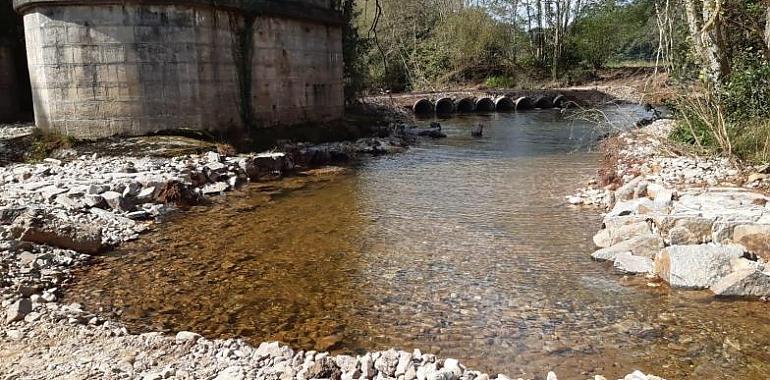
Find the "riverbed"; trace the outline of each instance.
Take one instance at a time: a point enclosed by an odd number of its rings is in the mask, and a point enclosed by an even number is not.
[[[241,336],[253,343],[278,340],[297,348],[352,353],[395,347],[453,357],[478,370],[532,378],[553,369],[566,378],[584,378],[590,375],[621,376],[635,368],[671,379],[763,379],[770,371],[770,308],[760,302],[716,301],[706,293],[673,291],[654,280],[618,276],[610,267],[591,261],[592,237],[602,217],[597,209],[568,207],[563,197],[594,175],[599,157],[589,149],[599,134],[592,124],[549,110],[530,113],[462,116],[442,121],[448,139],[425,142],[403,154],[365,159],[347,173],[313,179],[291,178],[275,183],[253,185],[203,206],[182,212],[136,242],[129,243],[78,274],[76,284],[67,292],[66,301],[83,303],[89,310],[113,313],[136,331],[196,331],[210,338]],[[609,118],[625,125],[638,114],[631,108],[608,112]],[[484,123],[484,138],[473,138],[469,132],[474,124]]]

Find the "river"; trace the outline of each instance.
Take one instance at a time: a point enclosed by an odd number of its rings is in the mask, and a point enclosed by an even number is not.
[[[329,177],[294,178],[255,186],[183,212],[146,235],[77,274],[77,282],[68,290],[67,302],[81,302],[89,309],[113,313],[136,331],[197,331],[210,338],[241,336],[254,343],[276,339],[297,348],[353,353],[392,347],[414,349],[455,358],[477,370],[532,378],[553,369],[566,378],[586,378],[590,375],[621,376],[636,368],[672,379],[770,379],[770,314],[765,303],[715,300],[705,292],[676,292],[651,279],[620,277],[608,265],[591,261],[592,237],[602,220],[598,210],[566,206],[564,197],[594,175],[600,157],[589,149],[597,134],[593,124],[564,117],[559,111],[534,111],[530,113],[463,116],[441,121],[449,138],[425,142],[402,154],[365,159],[346,174]],[[469,136],[474,123],[486,124],[483,139]],[[610,120],[622,118],[634,108],[608,110]]]

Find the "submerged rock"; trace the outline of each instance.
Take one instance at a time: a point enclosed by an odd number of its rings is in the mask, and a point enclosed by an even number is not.
[[[747,268],[729,274],[709,289],[717,296],[730,297],[766,297],[770,296],[770,272],[763,272],[756,269]]]
[[[599,260],[609,260],[614,261],[617,254],[627,252],[637,256],[648,257],[653,257],[665,246],[662,238],[655,234],[650,234],[639,236],[621,242],[606,248],[595,251],[592,255],[593,258]]]
[[[622,273],[635,274],[643,274],[652,273],[654,270],[654,263],[649,257],[636,256],[629,252],[623,252],[615,255],[614,268]]]

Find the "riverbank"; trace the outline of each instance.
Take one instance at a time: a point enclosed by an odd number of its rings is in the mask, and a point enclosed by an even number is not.
[[[4,224],[3,229],[3,294],[6,311],[0,341],[1,372],[24,378],[81,378],[89,376],[103,378],[250,378],[254,377],[309,378],[313,375],[352,378],[358,375],[368,378],[398,378],[402,367],[404,378],[485,378],[482,374],[467,370],[452,360],[441,360],[431,355],[398,352],[372,353],[353,359],[346,356],[333,357],[333,366],[325,354],[292,351],[272,344],[262,350],[238,340],[199,340],[185,344],[187,338],[197,339],[196,335],[185,333],[178,337],[155,334],[134,335],[121,324],[74,304],[61,304],[59,300],[73,267],[89,262],[93,255],[37,243],[46,238],[49,243],[97,252],[138,236],[169,211],[163,202],[144,200],[152,188],[177,181],[188,186],[167,193],[203,196],[208,185],[211,197],[232,180],[249,176],[249,167],[259,178],[275,176],[275,167],[289,155],[274,154],[230,156],[212,152],[181,157],[113,157],[89,154],[50,159],[37,164],[16,164],[3,169]],[[367,152],[385,153],[383,146],[398,146],[377,140],[379,143],[349,144]],[[321,149],[320,157],[337,156],[327,149]],[[193,187],[193,180],[202,174],[206,180]],[[101,207],[87,206],[90,201],[98,202]],[[267,349],[280,355],[263,355]],[[637,373],[633,379],[646,379]]]
[[[673,120],[659,120],[646,127],[625,131],[603,142],[603,162],[597,178],[578,194],[567,199],[571,205],[597,205],[607,210],[601,229],[593,239],[598,249],[592,255],[595,260],[612,262],[615,270],[625,274],[642,275],[663,281],[673,288],[706,289],[721,297],[750,297],[765,300],[770,296],[770,200],[766,195],[770,182],[767,166],[742,166],[723,157],[703,157],[688,154],[668,142],[668,135],[674,127]],[[649,286],[660,286],[653,281]]]

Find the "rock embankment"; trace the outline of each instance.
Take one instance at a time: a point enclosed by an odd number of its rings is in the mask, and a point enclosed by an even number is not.
[[[674,124],[672,120],[660,120],[647,127],[622,133],[616,138],[619,145],[611,168],[605,168],[604,176],[619,182],[602,187],[596,185],[568,198],[569,203],[598,205],[607,208],[601,229],[593,239],[599,249],[592,254],[595,259],[614,262],[614,268],[622,273],[641,274],[660,278],[674,288],[709,289],[717,296],[759,297],[766,300],[770,295],[770,199],[755,188],[765,186],[768,176],[762,172],[766,167],[738,169],[728,159],[717,157],[678,156],[668,153],[666,139]]]

